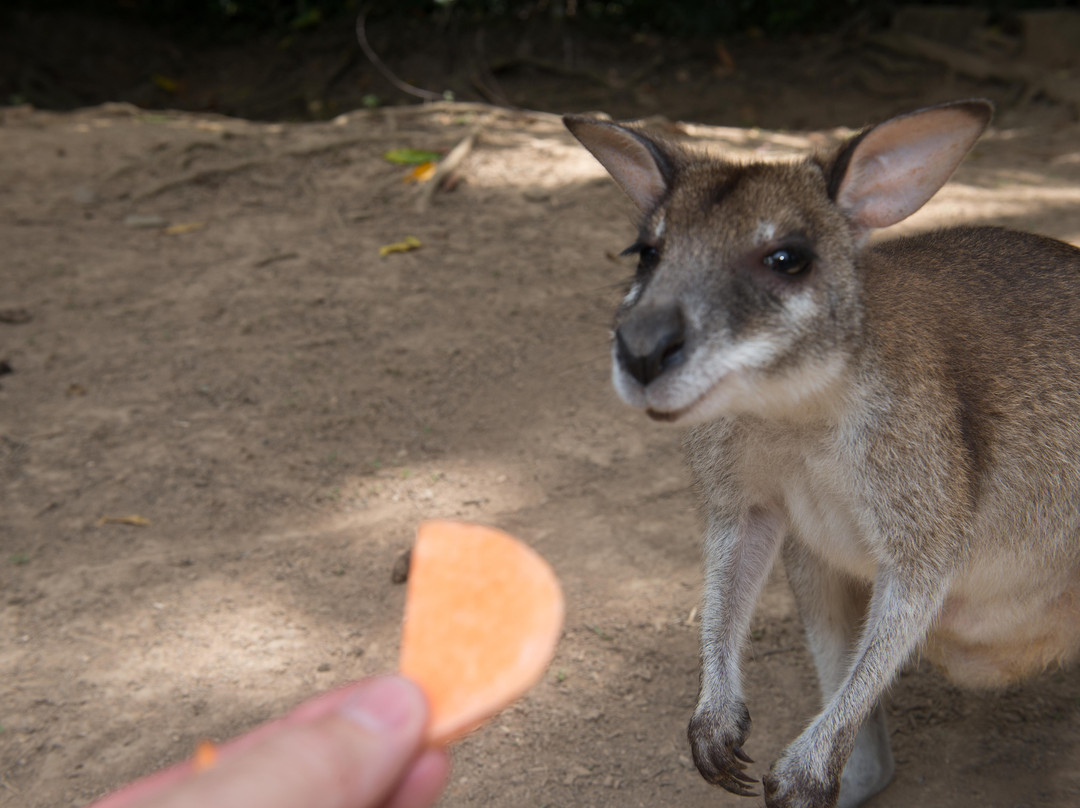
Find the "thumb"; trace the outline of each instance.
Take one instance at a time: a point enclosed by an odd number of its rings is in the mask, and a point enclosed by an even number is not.
[[[257,805],[263,808],[364,808],[378,805],[391,794],[421,751],[427,714],[426,700],[415,684],[401,677],[387,676],[360,682],[334,710],[307,722],[283,725],[279,731],[266,734],[258,742],[231,755],[223,755],[218,765],[154,800],[155,808],[228,808],[239,805]]]

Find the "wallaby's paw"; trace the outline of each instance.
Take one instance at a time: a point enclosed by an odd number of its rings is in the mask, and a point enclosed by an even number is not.
[[[808,772],[793,756],[786,754],[770,767],[769,773],[762,778],[766,807],[771,808],[832,808],[836,805],[840,789],[839,771],[833,776],[817,777]]]
[[[746,706],[740,702],[727,709],[699,708],[691,720],[688,729],[688,736],[695,765],[705,780],[739,796],[757,796],[750,788],[757,780],[745,774],[746,764],[754,762],[741,749],[749,734],[751,720]]]

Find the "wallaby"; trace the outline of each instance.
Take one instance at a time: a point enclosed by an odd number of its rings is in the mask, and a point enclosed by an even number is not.
[[[991,686],[1008,683],[1070,657],[1080,646],[1080,249],[1050,238],[991,227],[956,228],[869,245],[870,231],[897,223],[919,209],[948,179],[993,116],[988,101],[969,100],[918,110],[867,129],[832,153],[784,163],[730,161],[697,154],[631,126],[573,116],[564,122],[641,210],[636,278],[616,314],[612,348],[614,385],[621,398],[657,420],[689,425],[686,444],[706,523],[700,695],[688,732],[696,766],[707,780],[739,795],[752,795],[744,747],[751,727],[741,682],[741,657],[754,603],[778,554],[782,556],[818,672],[824,708],[762,778],[766,806],[857,806],[889,784],[894,767],[881,697],[907,660],[920,652],[960,684]]]

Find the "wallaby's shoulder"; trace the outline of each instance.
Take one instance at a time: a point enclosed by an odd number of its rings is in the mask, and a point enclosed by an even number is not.
[[[890,264],[903,263],[913,266],[913,259],[919,259],[918,266],[932,271],[962,271],[963,267],[986,267],[1006,275],[1019,273],[1030,268],[1041,268],[1047,271],[1063,269],[1068,272],[1080,271],[1080,248],[1044,235],[997,226],[962,226],[930,231],[909,236],[884,240],[872,246],[868,251],[875,260]],[[1003,255],[1011,259],[1008,263],[1001,260]]]
[[[978,386],[1000,388],[1002,372],[1008,367],[1016,389],[1051,385],[1055,376],[1046,374],[1046,356],[1073,363],[1071,357],[1080,357],[1080,248],[1043,235],[991,226],[965,226],[927,232],[878,242],[864,251],[860,263],[863,303],[867,310],[867,337],[882,355],[890,355],[897,376],[904,367],[925,374],[929,365],[952,367],[954,377],[963,379],[968,399],[975,400]]]
[[[995,314],[1013,319],[1035,312],[1028,309],[1050,306],[1057,308],[1067,301],[1075,313],[1066,317],[1073,323],[1080,317],[1080,305],[1072,306],[1071,301],[1080,298],[1080,249],[1068,243],[1042,235],[992,226],[966,226],[933,231],[879,242],[863,252],[860,269],[864,289],[871,305],[876,298],[882,298],[887,306],[945,309],[993,320]]]

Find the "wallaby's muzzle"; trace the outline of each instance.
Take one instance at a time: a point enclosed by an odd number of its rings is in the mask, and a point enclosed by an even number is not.
[[[681,308],[676,304],[635,312],[615,330],[615,350],[617,361],[628,374],[644,387],[648,385],[667,371],[680,365],[685,361],[688,351],[685,321]]]

